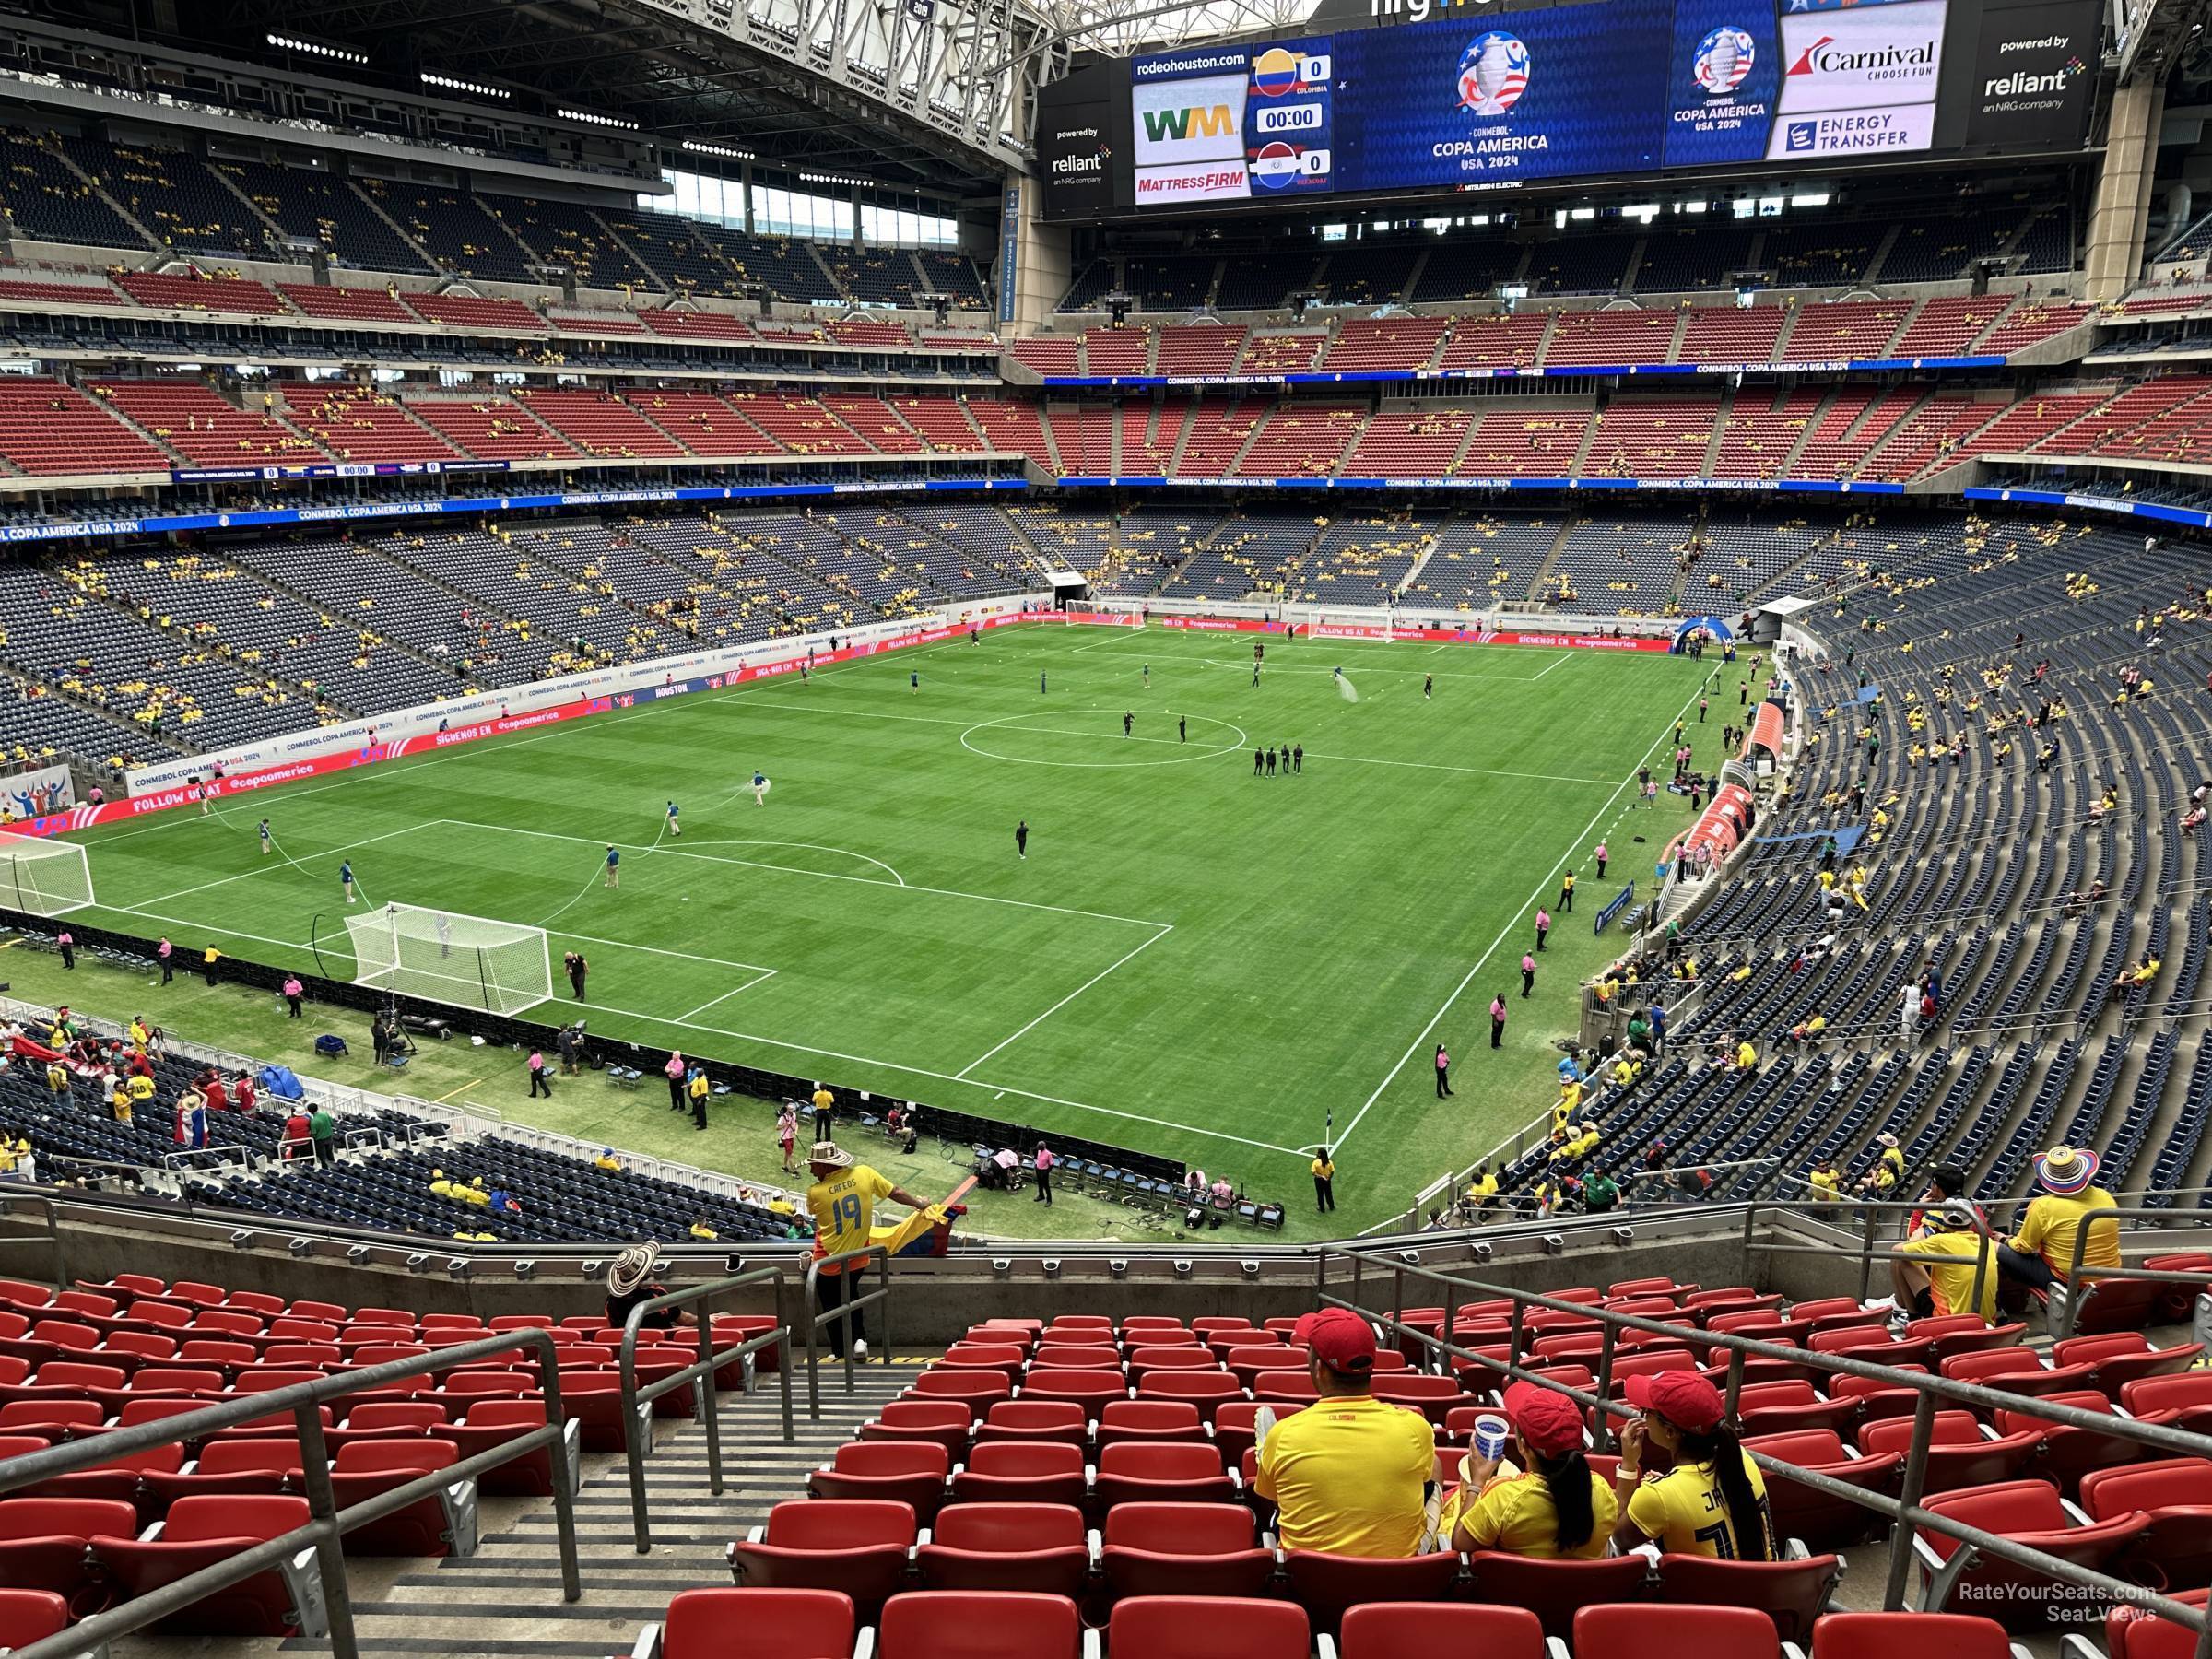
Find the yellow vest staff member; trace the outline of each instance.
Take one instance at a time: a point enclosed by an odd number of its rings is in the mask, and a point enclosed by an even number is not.
[[[900,1189],[873,1169],[857,1164],[853,1155],[826,1139],[814,1144],[808,1159],[814,1178],[805,1198],[815,1223],[814,1256],[818,1259],[841,1255],[866,1247],[871,1242],[874,1202],[886,1197],[914,1209],[926,1208],[924,1201]],[[841,1265],[824,1267],[817,1276],[817,1302],[826,1315],[841,1308],[846,1300],[846,1275]],[[865,1313],[856,1312],[849,1318],[854,1360],[865,1361]],[[829,1324],[831,1353],[837,1359],[845,1357],[846,1320]]]
[[[1436,1470],[1434,1430],[1420,1414],[1374,1398],[1371,1390],[1377,1344],[1372,1327],[1348,1310],[1331,1308],[1300,1317],[1292,1342],[1309,1347],[1317,1401],[1275,1425],[1259,1445],[1253,1490],[1276,1503],[1283,1547],[1372,1558],[1407,1558],[1416,1553],[1426,1527],[1425,1491]]]
[[[1991,1242],[1980,1233],[1972,1210],[1963,1203],[1951,1203],[1925,1214],[1923,1232],[1891,1248],[1893,1292],[1898,1308],[1911,1316],[1928,1317],[1975,1312],[1994,1325],[1997,1317],[1996,1291],[1999,1276]],[[1984,1263],[1980,1302],[1973,1298],[1977,1257]]]

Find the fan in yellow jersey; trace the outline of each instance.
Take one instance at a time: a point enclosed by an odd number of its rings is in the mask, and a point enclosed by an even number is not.
[[[2100,1162],[2094,1149],[2058,1147],[2033,1159],[2037,1182],[2044,1190],[2030,1202],[2018,1234],[1998,1248],[1998,1264],[2006,1278],[2018,1286],[2040,1288],[2054,1295],[2064,1295],[2063,1280],[2072,1269],[2077,1241],[2084,1267],[2120,1267],[2119,1221],[2111,1216],[2090,1226],[2100,1211],[2110,1212],[2115,1206],[2110,1193],[2093,1183]],[[2088,1226],[2087,1239],[2080,1238],[2083,1226]]]
[[[874,1203],[883,1197],[916,1209],[924,1208],[926,1202],[902,1190],[870,1167],[858,1165],[851,1153],[824,1139],[814,1144],[808,1159],[814,1178],[805,1198],[815,1223],[814,1256],[818,1259],[839,1256],[865,1248],[871,1242]],[[817,1301],[825,1315],[841,1308],[846,1299],[845,1264],[824,1265],[817,1276]],[[854,1360],[865,1360],[865,1313],[855,1311],[849,1319]],[[831,1352],[836,1359],[844,1358],[847,1321],[829,1324]]]
[[[1899,1320],[1974,1312],[1992,1324],[1996,1320],[1999,1274],[1992,1243],[1982,1232],[1971,1208],[1959,1202],[1925,1213],[1923,1232],[1891,1248],[1891,1277]],[[1981,1261],[1981,1298],[1977,1303],[1974,1294],[1977,1258]]]
[[[1618,1502],[1610,1487],[1590,1468],[1583,1454],[1583,1424],[1580,1408],[1565,1394],[1521,1381],[1508,1387],[1503,1402],[1521,1470],[1500,1476],[1500,1462],[1471,1455],[1462,1465],[1463,1484],[1446,1507],[1451,1515],[1451,1547],[1456,1550],[1494,1550],[1537,1559],[1593,1559],[1606,1555],[1618,1514]]]
[[[1258,1449],[1253,1490],[1277,1504],[1278,1534],[1284,1547],[1372,1558],[1406,1558],[1415,1554],[1429,1525],[1424,1507],[1436,1467],[1434,1431],[1420,1414],[1374,1398],[1371,1388],[1377,1345],[1372,1326],[1347,1310],[1332,1308],[1300,1317],[1292,1338],[1311,1351],[1311,1374],[1319,1398],[1265,1431]]]
[[[1710,1381],[1696,1372],[1672,1371],[1628,1379],[1626,1397],[1643,1416],[1623,1430],[1615,1488],[1624,1512],[1612,1535],[1621,1552],[1655,1541],[1663,1551],[1731,1559],[1771,1560],[1780,1559],[1763,1479],[1726,1420],[1722,1395]],[[1675,1465],[1668,1472],[1643,1482],[1640,1462],[1646,1442],[1671,1452]]]

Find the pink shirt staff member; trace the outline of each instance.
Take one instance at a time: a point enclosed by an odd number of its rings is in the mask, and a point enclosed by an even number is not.
[[[1039,1142],[1035,1148],[1033,1162],[1036,1191],[1032,1202],[1041,1202],[1048,1206],[1052,1206],[1051,1175],[1057,1159],[1043,1142]]]
[[[1536,935],[1535,940],[1535,950],[1540,953],[1546,949],[1547,936],[1551,925],[1551,916],[1547,911],[1539,906],[1535,918]]]
[[[1533,955],[1524,953],[1521,965],[1524,982],[1521,997],[1526,999],[1530,995],[1533,989],[1536,966]]]
[[[1445,1045],[1440,1042],[1434,1053],[1434,1065],[1436,1086],[1436,1098],[1446,1098],[1453,1093],[1449,1084],[1450,1057]]]
[[[668,1084],[672,1111],[682,1112],[688,1110],[685,1089],[688,1068],[680,1052],[673,1051],[664,1069]]]
[[[1597,877],[1602,881],[1605,877],[1609,854],[1606,843],[1601,840],[1594,849],[1594,856],[1595,862]]]
[[[1491,1024],[1490,1046],[1495,1050],[1501,1047],[1501,1041],[1506,1021],[1506,1005],[1502,992],[1494,995],[1489,1010]]]

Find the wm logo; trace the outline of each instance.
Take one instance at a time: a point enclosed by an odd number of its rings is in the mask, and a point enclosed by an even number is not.
[[[1179,141],[1194,137],[1228,136],[1235,132],[1234,115],[1227,103],[1207,107],[1150,111],[1143,112],[1146,136],[1148,142]]]

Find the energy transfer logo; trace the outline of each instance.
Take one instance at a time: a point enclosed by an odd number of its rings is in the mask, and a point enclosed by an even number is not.
[[[1507,32],[1493,30],[1477,37],[1463,55],[1458,67],[1459,107],[1481,117],[1502,116],[1512,110],[1526,90],[1530,71],[1529,53],[1522,41]]]
[[[1700,89],[1710,98],[1720,99],[1728,97],[1742,84],[1752,69],[1756,55],[1755,41],[1747,32],[1733,26],[1724,26],[1709,32],[1698,45],[1692,63],[1692,76]]]

